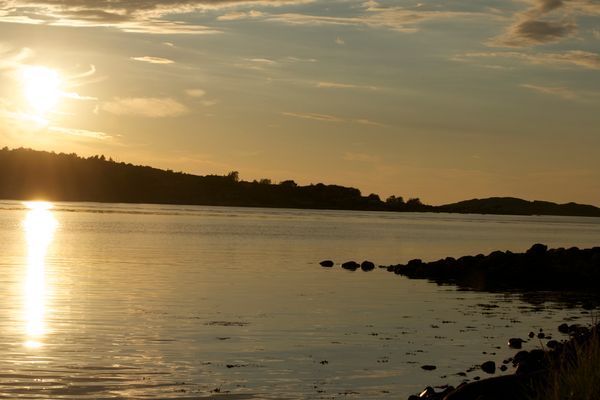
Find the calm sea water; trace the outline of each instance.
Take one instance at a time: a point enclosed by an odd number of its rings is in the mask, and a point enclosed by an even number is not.
[[[455,374],[490,359],[498,362],[512,353],[504,346],[508,337],[524,336],[532,329],[552,330],[565,319],[591,323],[591,315],[579,309],[566,309],[551,302],[540,304],[525,303],[520,295],[468,292],[423,281],[413,281],[379,270],[368,273],[319,268],[318,261],[329,258],[338,262],[369,259],[378,264],[405,262],[412,258],[433,259],[502,250],[523,251],[537,241],[553,246],[598,246],[600,239],[600,218],[527,217],[224,208],[212,207],[75,203],[57,203],[52,206],[0,201],[0,398],[98,399],[196,398],[319,399],[398,399],[432,384],[459,383],[463,378]],[[426,363],[438,366],[429,373],[419,368]],[[473,370],[468,378],[483,374]]]

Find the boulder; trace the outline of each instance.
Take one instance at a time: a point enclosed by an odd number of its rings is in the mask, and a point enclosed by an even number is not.
[[[374,263],[370,261],[363,261],[360,266],[362,270],[366,272],[368,271],[372,271],[375,267]]]
[[[347,261],[342,264],[342,268],[348,270],[352,271],[356,271],[360,266],[357,262],[353,261]]]
[[[481,369],[485,372],[489,374],[494,374],[496,371],[496,365],[494,361],[486,361],[488,362],[484,362],[481,366]]]
[[[520,349],[522,348],[522,344],[524,341],[523,339],[517,338],[510,338],[508,341],[508,346],[511,348],[516,349]]]
[[[320,265],[323,267],[330,268],[334,266],[334,262],[331,260],[324,260],[320,262]]]

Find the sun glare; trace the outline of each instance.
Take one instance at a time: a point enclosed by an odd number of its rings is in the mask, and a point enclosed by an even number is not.
[[[45,274],[45,259],[47,250],[52,240],[58,224],[51,211],[52,204],[47,202],[39,202],[25,202],[26,206],[29,210],[23,223],[28,247],[28,255],[27,270],[24,288],[24,310],[26,347],[33,348],[41,347],[42,343],[40,340],[46,331],[45,324],[45,316],[47,289]]]
[[[26,66],[21,71],[21,81],[23,88],[23,94],[28,104],[36,115],[44,115],[54,110],[57,106],[61,96],[61,90],[62,80],[58,72],[50,68],[39,66]]]

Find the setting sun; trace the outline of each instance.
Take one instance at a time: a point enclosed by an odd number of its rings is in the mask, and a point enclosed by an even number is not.
[[[21,74],[21,79],[23,87],[23,93],[28,104],[36,114],[43,115],[54,110],[58,103],[61,96],[61,78],[57,71],[46,67],[38,66],[27,66],[22,69]]]

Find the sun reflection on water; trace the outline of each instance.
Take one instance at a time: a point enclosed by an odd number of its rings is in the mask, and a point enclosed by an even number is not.
[[[29,210],[23,224],[26,236],[28,253],[27,264],[27,271],[24,288],[24,309],[25,333],[26,339],[25,346],[31,348],[37,348],[42,346],[41,338],[46,333],[45,318],[47,287],[45,272],[45,259],[47,250],[53,239],[58,223],[51,211],[52,204],[47,202],[34,202],[24,202]]]

